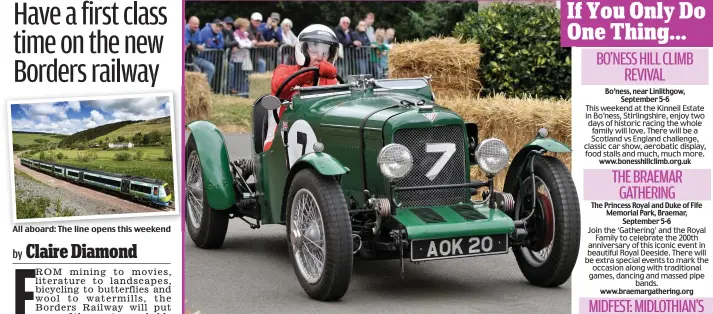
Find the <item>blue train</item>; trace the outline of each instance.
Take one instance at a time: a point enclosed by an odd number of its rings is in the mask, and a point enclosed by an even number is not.
[[[147,202],[157,207],[165,208],[171,204],[172,197],[171,190],[167,183],[161,180],[146,178],[132,176],[85,169],[51,163],[24,158],[20,158],[21,164],[27,167],[53,176],[67,181],[103,189],[111,191],[140,201]]]

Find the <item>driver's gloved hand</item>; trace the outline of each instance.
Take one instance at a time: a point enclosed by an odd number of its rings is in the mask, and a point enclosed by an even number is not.
[[[318,64],[319,70],[319,76],[322,77],[326,78],[333,79],[337,77],[337,68],[331,63],[326,61],[322,61]]]
[[[292,89],[297,86],[301,86],[309,84],[314,81],[315,71],[308,71],[296,77],[288,82],[284,87],[280,95],[275,95],[279,98],[284,99],[291,99],[293,93]],[[288,71],[286,67],[278,67],[273,74],[272,87],[272,93],[275,93],[278,88],[291,73],[292,73]]]

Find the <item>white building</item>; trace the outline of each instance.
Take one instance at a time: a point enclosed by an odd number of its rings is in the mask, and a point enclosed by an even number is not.
[[[131,142],[127,143],[109,143],[108,146],[110,148],[130,148],[134,147],[133,143]]]

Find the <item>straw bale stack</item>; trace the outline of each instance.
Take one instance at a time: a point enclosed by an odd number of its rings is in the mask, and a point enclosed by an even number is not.
[[[204,74],[197,72],[185,72],[185,92],[186,110],[185,115],[186,123],[196,120],[203,120],[209,118],[211,111],[212,91]]]
[[[567,145],[571,146],[571,102],[566,100],[555,101],[530,98],[506,98],[497,94],[495,97],[482,98],[453,96],[444,96],[439,100],[439,104],[449,108],[459,114],[467,122],[474,122],[478,124],[480,140],[492,137],[496,137],[504,141],[510,149],[511,160],[520,148],[532,140],[539,129],[543,127],[547,129],[550,137]],[[507,168],[495,178],[495,185],[497,189],[502,189]],[[473,166],[471,176],[482,180],[486,175],[478,168]],[[558,154],[557,156],[571,169],[571,154]]]
[[[450,37],[443,38],[433,37],[426,40],[394,44],[389,54],[388,64],[389,72],[389,78],[402,78],[431,76],[434,93],[439,97],[444,95],[463,96],[477,95],[482,88],[477,76],[480,60],[479,45],[474,43],[461,43],[458,39]]]
[[[267,72],[263,73],[254,73],[249,75],[248,78],[250,86],[249,91],[249,98],[256,99],[263,95],[271,93],[271,88],[272,72]]]

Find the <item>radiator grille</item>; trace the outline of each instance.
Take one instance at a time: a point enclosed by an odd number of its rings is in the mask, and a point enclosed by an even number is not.
[[[431,208],[415,208],[410,210],[413,213],[422,220],[427,223],[436,223],[445,222],[445,219]]]
[[[432,185],[459,184],[465,183],[466,174],[463,127],[457,125],[444,126],[428,128],[400,129],[394,134],[394,142],[406,146],[412,153],[414,160],[413,169],[408,175],[396,182],[396,187],[428,186]],[[404,191],[398,192],[398,198],[403,207],[451,205],[466,201],[470,198],[469,188],[459,188],[455,189],[444,189],[413,191]],[[451,143],[455,144],[456,150],[435,178],[431,181],[426,175],[444,154],[440,152],[427,152],[426,144]]]
[[[477,220],[488,219],[483,214],[476,210],[471,206],[467,205],[460,205],[456,206],[452,206],[451,208],[466,220],[469,221],[473,221]]]

